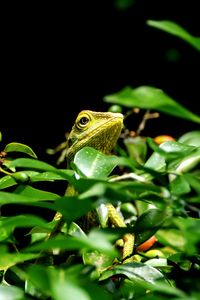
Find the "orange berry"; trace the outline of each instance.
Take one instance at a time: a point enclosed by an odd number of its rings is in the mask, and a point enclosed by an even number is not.
[[[155,236],[152,236],[152,237],[148,239],[148,240],[141,244],[136,248],[136,252],[142,252],[146,251],[153,246],[153,245],[157,240]]]
[[[156,143],[160,145],[162,143],[168,141],[175,141],[175,140],[172,136],[166,135],[161,135],[157,136],[154,138],[153,139]]]

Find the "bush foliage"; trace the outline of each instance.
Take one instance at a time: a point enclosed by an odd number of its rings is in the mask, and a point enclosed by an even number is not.
[[[151,86],[142,86],[134,89],[127,87],[115,94],[106,96],[104,100],[112,105],[110,109],[114,111],[122,110],[126,118],[130,120],[137,108],[144,113],[144,117],[137,131],[133,132],[132,128],[126,128],[118,142],[113,155],[107,156],[90,147],[86,147],[77,152],[71,168],[59,168],[37,159],[37,156],[29,146],[18,143],[9,143],[0,153],[0,202],[2,213],[0,220],[0,265],[1,275],[0,298],[16,300],[21,299],[84,299],[169,299],[199,299],[200,293],[199,285],[200,265],[199,247],[200,227],[199,215],[200,191],[200,130],[185,132],[177,139],[164,135],[153,139],[141,134],[147,120],[156,116],[158,112],[174,118],[183,118],[187,122],[200,123],[200,117],[185,108],[174,100],[163,91]],[[183,39],[199,50],[199,38],[194,37],[178,25],[171,22],[148,21],[149,25],[166,31]],[[114,245],[127,232],[135,237],[134,250],[129,260],[123,261],[119,249]],[[125,220],[126,228],[117,228],[112,226],[107,222],[106,203],[114,204]],[[100,222],[88,230],[77,221],[95,209]],[[54,227],[56,222],[53,217],[56,212],[60,212],[64,219],[63,227],[57,235],[49,239],[47,237]],[[63,195],[68,183],[76,188],[77,195]]]

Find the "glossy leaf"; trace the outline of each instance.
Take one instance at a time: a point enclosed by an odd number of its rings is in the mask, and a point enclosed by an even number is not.
[[[200,117],[187,109],[180,104],[174,100],[164,92],[157,88],[149,86],[140,86],[140,87],[133,89],[131,87],[127,87],[120,91],[114,94],[105,96],[104,99],[107,102],[119,104],[126,107],[135,108],[133,107],[144,109],[151,109],[177,117],[186,119],[193,122],[200,123]]]
[[[40,190],[27,185],[21,185],[15,189],[15,193],[20,195],[27,196],[27,202],[29,198],[32,198],[38,200],[36,201],[45,200],[54,200],[60,197],[57,194],[46,191]]]
[[[178,142],[193,146],[200,146],[200,131],[189,131],[191,132],[184,133],[178,140]]]
[[[156,280],[162,279],[164,278],[161,272],[160,273],[157,269],[142,263],[132,262],[134,263],[123,264],[125,265],[119,265],[107,271],[106,271],[101,275],[100,280],[104,280],[111,277],[115,275],[123,275],[133,281],[138,278],[151,283],[156,282]]]
[[[167,213],[166,212],[156,208],[151,208],[153,209],[149,209],[142,214],[137,220],[134,226],[134,231],[136,234],[136,244],[137,246],[144,242],[153,236],[162,225],[165,221],[167,217]]]
[[[75,221],[79,218],[84,215],[91,210],[94,209],[94,206],[91,199],[90,198],[86,198],[82,200],[76,196],[65,196],[67,197],[62,197],[57,200],[54,204],[54,208],[60,212],[63,216],[66,222],[69,223],[73,221]]]
[[[148,168],[153,169],[157,171],[165,171],[166,165],[170,163],[170,170],[176,170],[183,162],[182,169],[188,170],[194,165],[198,164],[198,162],[200,158],[200,147],[197,147],[173,141],[164,142],[164,143],[158,146],[151,139],[147,138],[148,143],[155,151],[146,162],[144,166]],[[188,159],[188,163],[187,165],[187,161]],[[193,160],[193,165],[192,163]]]
[[[200,180],[200,176],[197,175],[199,174],[191,174],[187,173],[183,175],[183,176],[194,190],[199,194],[200,194],[200,183],[199,185]]]
[[[109,242],[105,235],[100,232],[94,230],[93,229],[88,236],[69,236],[61,238],[62,237],[58,238],[49,240],[44,243],[43,242],[36,245],[30,246],[27,250],[28,252],[32,251],[36,251],[52,249],[68,250],[91,251],[95,250],[100,251],[106,254],[111,256],[113,259],[118,256],[117,252],[113,249],[113,245]]]
[[[147,23],[148,25],[153,27],[159,29],[176,36],[182,39],[191,45],[195,48],[200,51],[200,37],[196,37],[192,35],[185,29],[179,25],[174,22],[167,20],[158,21],[152,20],[148,20]]]
[[[17,184],[16,180],[9,175],[7,175],[1,178],[0,179],[0,190],[3,189],[8,188],[6,187],[10,187]]]
[[[144,163],[146,156],[147,150],[146,139],[142,137],[138,136],[139,137],[132,138],[128,138],[124,139],[124,142],[127,148],[128,153],[131,159],[135,160],[139,163]]]
[[[45,171],[57,174],[68,181],[73,184],[75,181],[72,171],[67,172],[69,171],[68,170],[64,171],[58,169],[45,162],[34,159],[24,158],[18,158],[20,159],[16,159],[10,162],[9,163],[8,167],[11,168],[22,168],[36,170]]]
[[[39,172],[33,171],[18,171],[20,172],[16,172],[10,175],[7,175],[1,178],[0,179],[0,189],[4,189],[10,187],[14,185],[16,185],[21,182],[29,181],[32,177],[36,177],[34,176],[40,173]]]
[[[197,255],[199,252],[199,246],[200,226],[200,219],[191,218],[187,217],[189,218],[178,218],[174,220],[174,222],[178,228],[179,228],[181,233],[184,238],[185,242],[184,243],[184,252],[188,254],[189,255]]]
[[[108,292],[101,288],[95,283],[91,282],[89,275],[90,275],[86,267],[79,265],[75,265],[71,267],[63,269],[46,268],[39,266],[34,265],[29,270],[29,276],[33,285],[38,290],[46,297],[49,296],[56,300],[74,299],[89,300],[93,299],[102,300],[100,299],[110,300],[112,299]],[[32,294],[36,296],[38,294]]]
[[[45,172],[40,173],[38,172],[34,174],[36,175],[30,176],[31,182],[48,181],[65,180],[67,179],[65,178],[58,173],[60,172],[56,173],[47,171]],[[69,169],[65,170],[58,170],[62,172],[62,174],[63,176],[63,172],[67,176],[73,177],[74,176],[74,172],[72,170],[68,170]]]
[[[31,260],[37,258],[38,254],[37,253],[33,254],[35,253],[1,253],[0,260],[0,269],[6,270],[8,268],[22,262]]]
[[[4,192],[5,191],[0,191],[0,203],[1,205],[6,204],[16,203],[17,204],[30,204],[39,201],[41,201],[41,197],[37,194],[38,195],[33,195],[33,193],[31,197],[22,194],[22,195],[14,193]],[[45,194],[45,197],[43,193],[42,200],[45,201],[43,200],[49,201],[48,195],[49,196],[50,196],[52,201],[54,199],[58,196],[52,196]],[[38,207],[40,204],[41,203],[38,203]]]
[[[19,152],[24,153],[32,157],[37,158],[36,154],[34,152],[29,146],[19,143],[12,142],[12,143],[7,144],[5,148],[4,149],[5,152]]]
[[[184,177],[184,176],[179,175],[181,176],[176,176],[175,179],[173,179],[170,183],[170,188],[171,192],[177,195],[181,195],[189,193],[191,190],[190,186],[188,182]]]
[[[3,300],[25,300],[25,294],[23,290],[17,287],[13,286],[9,286],[3,285],[5,286],[0,286],[0,299]]]
[[[18,216],[1,218],[0,223],[0,241],[4,241],[4,240],[8,239],[13,232],[15,228],[28,228],[36,226],[40,226],[45,229],[46,225],[45,221],[38,217],[33,215],[20,215]]]
[[[117,165],[119,161],[117,157],[115,156],[110,155],[106,155],[101,152],[96,150],[96,149],[89,147],[85,147],[76,153],[76,154],[74,158],[74,163],[79,173],[90,178],[96,178],[103,179],[109,176],[112,171]]]

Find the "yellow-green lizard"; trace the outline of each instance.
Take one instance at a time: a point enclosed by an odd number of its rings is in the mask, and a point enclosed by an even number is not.
[[[77,117],[70,133],[67,140],[67,160],[69,165],[72,160],[77,152],[82,148],[86,146],[92,147],[106,154],[110,154],[114,147],[120,135],[121,131],[123,127],[123,116],[121,113],[105,112],[96,112],[88,110],[84,110],[79,113]],[[108,212],[108,217],[111,222],[114,226],[121,227],[126,227],[126,226],[120,214],[116,211],[115,207],[111,203],[106,205]],[[125,234],[123,238],[123,248],[122,255],[123,259],[132,254],[134,241],[134,236],[130,234]],[[60,214],[56,214],[56,220],[58,220],[58,224],[49,236],[53,236],[57,230],[61,228],[62,224],[62,218]],[[71,194],[75,193],[73,187],[69,186],[65,194]]]

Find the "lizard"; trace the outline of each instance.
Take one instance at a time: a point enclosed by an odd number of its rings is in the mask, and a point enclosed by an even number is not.
[[[71,130],[68,136],[67,141],[67,151],[66,149],[67,165],[69,166],[75,155],[82,147],[88,146],[92,147],[100,151],[105,154],[110,154],[114,147],[121,133],[123,126],[123,116],[121,113],[105,112],[97,112],[89,110],[84,110],[79,113]],[[108,219],[110,220],[111,224],[117,227],[127,227],[121,215],[117,211],[115,207],[111,204],[105,204],[108,211]],[[126,233],[122,240],[123,244],[122,257],[123,261],[127,257],[131,255],[133,251],[134,237],[132,234]],[[53,230],[50,235],[50,237],[54,236],[57,231],[60,230],[63,224],[62,217],[58,212],[54,219],[58,221],[57,225]],[[76,192],[73,187],[69,185],[66,191],[65,195],[72,195]]]

